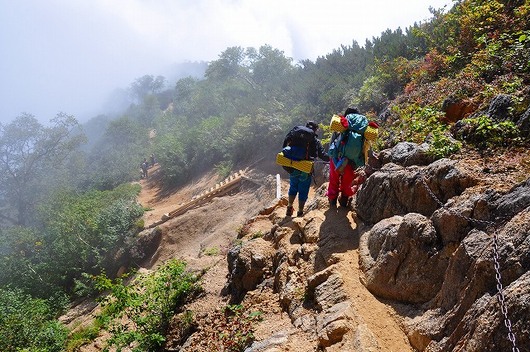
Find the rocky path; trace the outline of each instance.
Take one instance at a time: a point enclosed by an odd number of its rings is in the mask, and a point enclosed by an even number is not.
[[[252,351],[354,351],[413,351],[400,327],[393,309],[373,296],[361,282],[358,257],[359,230],[354,218],[356,213],[343,209],[331,210],[326,207],[314,207],[302,220],[320,219],[321,223],[315,235],[318,239],[314,247],[314,267],[307,270],[307,275],[328,270],[342,278],[341,288],[347,307],[342,313],[348,328],[340,342],[319,348],[319,324],[305,328],[295,321],[298,314],[303,318],[310,316],[317,321],[320,317],[310,310],[306,313],[287,314],[285,304],[281,303],[282,293],[276,293],[265,284],[262,288],[248,293],[242,303],[254,310],[261,310],[264,319],[254,327],[256,339]],[[208,315],[228,304],[229,297],[220,294],[227,283],[228,270],[226,256],[248,218],[257,215],[257,211],[275,202],[273,192],[263,199],[257,201],[255,190],[242,189],[239,193],[214,199],[209,203],[163,224],[164,236],[158,252],[148,265],[151,269],[168,259],[176,257],[186,260],[192,269],[208,269],[203,279],[205,295],[189,306],[205,324]],[[139,198],[140,203],[151,209],[146,215],[146,225],[158,219],[176,205],[209,187],[215,180],[210,174],[198,181],[172,194],[162,195],[153,179],[142,181],[142,191]],[[278,226],[293,227],[293,221],[284,219],[285,207],[280,201],[269,215],[256,217],[247,230],[253,233],[270,233],[271,229]],[[301,248],[300,243],[284,244],[287,251],[296,251]],[[192,342],[186,351],[201,351],[198,345]],[[209,327],[203,326],[199,330],[205,334]],[[273,256],[275,250],[270,246],[267,250]],[[311,197],[318,197],[312,189]],[[301,276],[302,281],[309,279]]]
[[[482,350],[494,351],[508,348],[503,321],[490,318],[499,312],[496,297],[484,292],[492,307],[483,312],[472,311],[467,318],[471,331],[453,331],[443,326],[440,319],[452,319],[457,323],[465,320],[460,316],[445,315],[434,321],[430,311],[416,311],[417,304],[398,304],[399,300],[387,301],[374,296],[365,287],[372,285],[384,289],[397,287],[413,293],[423,292],[424,280],[411,282],[407,267],[383,267],[381,280],[377,282],[369,271],[364,277],[359,265],[360,255],[364,266],[371,256],[378,257],[408,255],[403,246],[419,246],[413,243],[400,240],[382,254],[377,240],[367,247],[368,228],[358,220],[355,209],[329,209],[322,186],[311,190],[306,214],[299,218],[285,218],[286,199],[276,200],[275,177],[261,175],[232,192],[160,224],[162,239],[155,254],[142,265],[142,270],[156,270],[157,266],[172,258],[184,259],[190,269],[205,272],[202,277],[203,295],[185,307],[194,313],[195,333],[182,339],[177,326],[173,326],[167,337],[167,351],[200,352],[224,349],[205,345],[227,328],[215,320],[223,316],[223,309],[234,303],[233,297],[248,312],[261,312],[263,320],[252,323],[254,342],[245,352],[299,352],[414,351],[408,340],[421,350],[445,350],[480,345]],[[511,241],[501,242],[503,252],[522,257],[503,261],[527,263],[528,243],[522,240],[528,233],[528,210],[520,210],[528,205],[528,154],[526,150],[519,154],[499,159],[502,163],[492,164],[477,157],[464,159],[464,169],[482,182],[467,190],[450,205],[456,209],[467,209],[466,199],[476,194],[485,199],[477,205],[488,203],[495,212],[501,204],[504,212],[519,213],[500,236],[513,237]],[[154,167],[148,180],[141,180],[140,203],[149,210],[144,215],[145,226],[152,224],[184,202],[212,187],[218,180],[214,174],[208,174],[175,191],[160,190]],[[527,335],[523,317],[528,315],[526,274],[506,290],[517,335],[522,341]],[[471,284],[457,277],[442,278],[444,286],[458,281],[458,291],[482,295],[483,291],[471,290],[465,286],[492,279],[492,269],[473,272]],[[473,253],[466,254],[467,247],[460,246],[459,257],[451,256],[451,261],[462,259],[466,263],[452,263],[456,267],[485,269],[481,263],[491,262],[485,249],[480,250],[484,255],[475,258]],[[77,307],[75,324],[93,319],[91,307]],[[104,334],[94,341],[79,350],[93,352],[102,350],[106,338]],[[370,229],[371,238],[385,238],[393,233],[380,233],[388,227],[379,226],[378,230]],[[372,216],[377,208],[357,208],[363,219]],[[413,181],[416,168],[395,172],[393,177],[398,179],[409,172]],[[483,238],[470,232],[465,241],[479,240]],[[452,339],[433,340],[441,332]],[[423,266],[422,261],[412,260],[409,265]],[[407,275],[393,276],[398,269],[402,269]],[[453,297],[442,292],[452,288],[442,288],[440,297]],[[284,194],[288,183],[284,176],[282,189]],[[526,183],[512,189],[513,185],[526,179]],[[410,335],[408,339],[402,328],[403,323]],[[487,193],[494,188],[499,194]],[[390,205],[400,202],[389,199]],[[407,216],[410,221],[419,217]],[[371,191],[376,196],[382,192]],[[406,180],[399,183],[412,183]]]

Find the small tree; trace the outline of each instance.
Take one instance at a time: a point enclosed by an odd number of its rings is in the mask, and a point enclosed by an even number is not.
[[[5,220],[17,225],[24,225],[28,223],[28,217],[40,196],[44,194],[48,183],[47,175],[64,161],[85,139],[84,135],[75,132],[78,124],[73,116],[60,113],[51,122],[51,127],[46,127],[40,124],[34,116],[27,114],[23,114],[7,125],[0,124],[0,203],[4,209],[0,215]]]
[[[149,95],[157,94],[164,88],[166,80],[163,76],[159,76],[155,77],[151,75],[144,75],[133,82],[130,87],[130,93],[132,98],[138,102],[142,102],[145,97]]]

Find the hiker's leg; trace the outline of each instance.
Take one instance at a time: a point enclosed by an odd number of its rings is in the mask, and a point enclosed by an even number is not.
[[[342,194],[343,197],[352,197],[354,193],[352,188],[352,184],[355,177],[355,172],[353,167],[353,162],[352,162],[345,167],[342,176],[342,178],[340,186],[340,190]]]
[[[296,196],[299,192],[300,180],[299,175],[300,177],[300,171],[296,170],[294,170],[290,175],[290,185],[288,193],[288,203],[286,212],[286,216],[290,216],[292,215],[294,210],[293,206]]]
[[[292,206],[294,202],[294,200],[299,192],[300,182],[300,175],[301,171],[298,170],[294,170],[290,175],[290,185],[288,193],[289,204],[287,205]]]
[[[339,191],[340,177],[339,173],[337,171],[333,162],[333,160],[330,160],[329,166],[330,166],[329,176],[329,180],[328,189],[326,194],[330,202],[337,199]]]
[[[294,170],[290,175],[290,183],[288,193],[289,198],[293,197],[293,200],[299,192],[300,182],[300,175],[301,171],[297,170]]]
[[[297,216],[299,217],[303,216],[304,210],[304,208],[305,202],[300,202],[299,200],[299,208],[297,212]]]
[[[312,178],[311,174],[305,173],[300,174],[299,185],[298,192],[299,212],[303,212],[303,208],[308,198],[309,191],[311,184]]]

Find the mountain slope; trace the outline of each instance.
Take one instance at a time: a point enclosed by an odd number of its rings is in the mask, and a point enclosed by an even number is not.
[[[469,287],[466,280],[442,275],[443,284],[434,282],[428,297],[439,295],[425,303],[412,303],[419,284],[432,278],[421,279],[421,269],[431,269],[430,260],[438,256],[461,257],[462,246],[453,241],[441,249],[439,242],[427,245],[420,236],[414,241],[414,231],[394,243],[394,250],[386,244],[373,249],[374,235],[393,242],[393,226],[422,216],[405,211],[403,216],[386,216],[375,225],[369,218],[378,216],[377,203],[368,207],[358,202],[372,195],[380,198],[385,193],[375,187],[397,181],[409,187],[394,195],[388,194],[383,198],[391,202],[411,202],[418,199],[430,202],[425,186],[415,176],[420,169],[430,177],[426,182],[435,192],[451,198],[445,204],[462,207],[461,213],[467,213],[461,202],[485,203],[479,199],[496,191],[517,203],[518,209],[528,207],[529,197],[512,193],[515,186],[528,177],[528,152],[512,150],[509,154],[497,156],[496,163],[470,152],[423,166],[413,165],[405,167],[389,162],[369,178],[357,196],[357,202],[353,208],[330,209],[325,196],[326,182],[312,188],[306,214],[300,218],[285,217],[286,199],[276,199],[275,176],[253,169],[238,189],[161,224],[162,238],[154,254],[141,265],[144,270],[153,270],[171,258],[184,259],[191,271],[204,272],[201,281],[205,291],[173,318],[166,342],[167,351],[209,351],[226,349],[230,344],[244,346],[253,341],[247,351],[425,351],[454,350],[455,344],[476,343],[476,337],[466,337],[466,328],[453,329],[454,319],[473,309],[455,294],[462,287],[480,297],[482,288],[494,283],[494,272],[472,269],[473,277],[487,279],[484,283]],[[207,174],[175,192],[165,193],[159,189],[154,169],[152,178],[143,182],[139,201],[150,210],[145,215],[146,227],[183,202],[210,188],[218,181],[213,174]],[[378,282],[377,265],[370,264],[370,257],[386,258],[382,248],[390,249],[389,261],[378,268],[395,276],[389,282]],[[445,315],[428,305],[445,304],[452,300],[459,310]],[[457,189],[452,178],[469,185],[460,195],[453,196],[443,188]],[[83,346],[82,351],[100,351],[105,338],[103,334],[92,344]],[[503,248],[501,264],[521,262],[524,269],[526,259],[513,259]],[[185,310],[193,313],[191,328],[182,326]],[[509,343],[500,319],[497,323],[501,343]],[[518,212],[511,228],[515,232],[525,212]],[[285,173],[278,167],[282,180],[282,189],[284,196],[288,186]],[[526,325],[517,325],[517,337],[524,340]],[[444,220],[452,231],[460,226],[458,221]],[[469,246],[475,236],[472,230],[462,242]],[[396,151],[381,151],[382,158],[392,159]],[[436,173],[449,170],[437,186]],[[510,315],[527,314],[510,305]],[[461,262],[454,262],[445,273],[456,271]],[[399,267],[393,266],[391,258],[402,258]],[[516,278],[512,269],[507,269],[508,280]],[[386,236],[377,235],[377,228],[386,229]],[[500,314],[498,307],[491,307],[489,314]],[[253,319],[251,312],[260,312],[260,320]],[[441,237],[447,236],[447,229],[440,228]],[[428,330],[427,326],[437,327],[437,332]],[[434,250],[441,254],[424,256]],[[428,202],[420,208],[428,209]],[[470,299],[469,293],[462,298]]]
[[[320,243],[314,243],[314,250],[318,250],[318,266],[308,271],[312,273],[322,270],[332,271],[343,279],[342,289],[348,306],[344,312],[347,320],[361,327],[356,333],[362,337],[353,337],[354,331],[344,341],[357,339],[360,346],[398,351],[412,350],[394,315],[393,309],[377,300],[359,281],[358,247],[359,235],[353,212],[343,209],[332,211],[328,209],[312,209],[303,218],[284,218],[285,208],[283,203],[274,199],[275,194],[269,191],[259,202],[256,198],[256,192],[246,190],[242,190],[233,196],[214,198],[212,202],[163,224],[163,239],[155,258],[151,263],[153,267],[167,259],[176,257],[186,260],[192,270],[208,269],[202,281],[206,293],[202,297],[187,306],[199,319],[198,331],[189,340],[186,349],[190,351],[210,350],[206,347],[201,347],[200,343],[205,341],[205,335],[216,329],[209,320],[216,310],[230,304],[230,296],[221,294],[227,283],[228,268],[225,256],[232,246],[238,234],[247,233],[251,236],[270,233],[276,222],[292,227],[301,226],[306,222],[321,221]],[[294,326],[282,306],[281,297],[267,286],[258,293],[249,293],[242,302],[246,309],[262,312],[263,320],[254,326],[256,340],[267,346],[275,346],[294,351],[314,351],[319,343],[314,331],[305,331]],[[140,199],[154,209],[148,216],[158,213],[168,201],[175,204],[185,190],[157,202],[144,197],[152,196],[153,184],[145,183]],[[300,244],[284,243],[286,251],[296,252]],[[272,212],[266,216],[252,213],[266,208],[272,204]],[[167,340],[178,341],[179,332],[176,327]],[[199,184],[204,189],[211,177],[206,176]],[[220,250],[213,255],[207,255],[214,247]],[[284,195],[287,185],[284,173],[283,185]],[[345,347],[334,346],[335,351]],[[259,236],[250,241],[260,241]],[[263,179],[258,178],[257,182],[262,183]],[[241,241],[249,240],[242,236]]]

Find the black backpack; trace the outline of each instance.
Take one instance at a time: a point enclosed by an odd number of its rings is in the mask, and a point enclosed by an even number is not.
[[[283,152],[284,156],[292,160],[310,160],[311,152],[310,154],[310,149],[313,145],[315,140],[315,134],[313,130],[305,126],[296,126],[290,130],[286,137],[284,141],[284,145]]]

